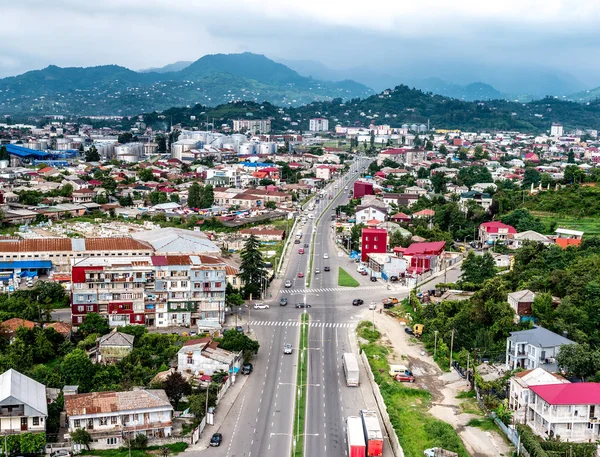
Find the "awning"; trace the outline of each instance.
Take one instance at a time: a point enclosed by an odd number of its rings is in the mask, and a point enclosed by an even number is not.
[[[52,265],[51,261],[47,260],[26,260],[22,261],[12,261],[0,262],[0,269],[51,269]]]

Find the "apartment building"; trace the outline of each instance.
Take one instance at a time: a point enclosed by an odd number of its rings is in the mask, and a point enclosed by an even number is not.
[[[322,118],[314,118],[309,120],[309,131],[314,132],[327,132],[329,129],[329,123],[328,119]]]
[[[247,131],[253,134],[258,133],[269,133],[271,129],[271,119],[257,119],[247,120],[241,119],[243,120],[233,120],[233,132]]]
[[[226,265],[221,258],[202,255],[155,255],[132,258],[87,258],[73,263],[71,297],[72,324],[76,326],[84,321],[86,314],[93,312],[106,316],[112,327],[135,324],[156,327],[182,326],[204,328],[219,328],[224,321],[225,309]]]

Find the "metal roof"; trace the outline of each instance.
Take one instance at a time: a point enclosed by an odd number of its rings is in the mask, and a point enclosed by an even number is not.
[[[47,416],[46,389],[44,385],[10,368],[9,370],[0,375],[0,405],[15,405],[15,403],[24,403],[25,416]]]

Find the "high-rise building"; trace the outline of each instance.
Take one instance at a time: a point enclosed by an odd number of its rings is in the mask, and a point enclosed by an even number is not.
[[[259,133],[263,134],[271,132],[271,119],[259,119],[245,120],[241,120],[233,120],[233,131],[238,132],[244,131],[249,132],[253,134]]]
[[[553,123],[551,127],[551,136],[555,137],[559,137],[563,136],[563,128],[562,124],[554,123]]]
[[[328,120],[324,118],[314,118],[309,120],[309,130],[313,132],[325,132],[329,131]]]

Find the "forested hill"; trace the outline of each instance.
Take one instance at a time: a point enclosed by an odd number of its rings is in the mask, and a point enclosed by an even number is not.
[[[430,122],[431,128],[446,129],[459,129],[467,131],[498,130],[510,130],[535,133],[548,131],[553,122],[561,122],[566,128],[597,129],[600,125],[600,100],[584,104],[559,100],[551,97],[526,103],[520,103],[497,100],[481,102],[469,102],[424,92],[402,85],[364,99],[354,99],[344,102],[339,98],[329,101],[319,101],[298,107],[280,108],[269,103],[240,102],[221,105],[211,108],[200,105],[188,108],[172,108],[162,113],[147,114],[144,119],[151,125],[165,123],[160,118],[164,115],[175,122],[190,126],[190,115],[197,116],[199,128],[202,120],[215,118],[215,128],[233,119],[273,117],[273,128],[277,130],[297,129],[308,130],[308,120],[313,117],[325,117],[329,119],[331,128],[339,123],[344,126],[367,126],[371,123],[386,124],[396,127],[406,124]]]

